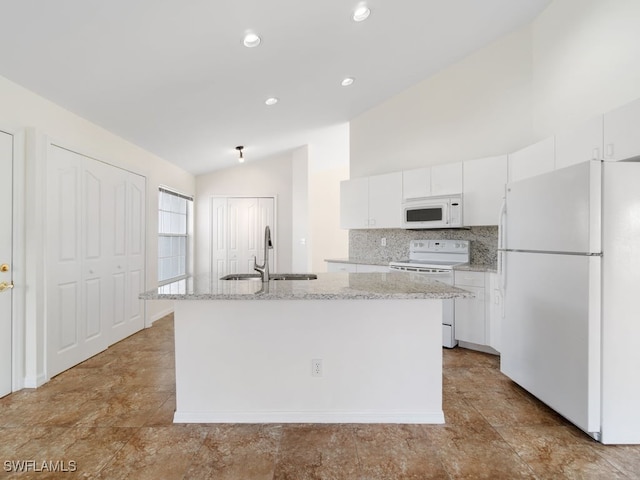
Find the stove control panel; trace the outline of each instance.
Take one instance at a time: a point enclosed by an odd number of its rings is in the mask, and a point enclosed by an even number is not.
[[[458,253],[463,254],[469,252],[469,240],[414,240],[410,242],[410,252],[423,252],[446,253]]]

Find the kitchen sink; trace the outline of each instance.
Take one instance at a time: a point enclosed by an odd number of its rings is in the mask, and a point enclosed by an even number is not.
[[[317,274],[291,273],[281,274],[279,273],[270,274],[269,280],[313,280],[317,279]]]
[[[261,280],[261,275],[258,273],[252,274],[254,273],[245,273],[243,274],[231,274],[221,277],[220,280]]]
[[[317,279],[317,274],[295,273],[273,273],[269,275],[269,280],[313,280]],[[231,274],[221,277],[220,280],[261,280],[261,275],[258,273],[242,273],[240,274]]]

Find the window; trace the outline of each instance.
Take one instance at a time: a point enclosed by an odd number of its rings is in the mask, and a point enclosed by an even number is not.
[[[158,280],[161,285],[177,280],[186,276],[187,272],[188,259],[189,215],[193,198],[160,187],[159,192],[159,217],[158,222],[159,228],[158,243]]]

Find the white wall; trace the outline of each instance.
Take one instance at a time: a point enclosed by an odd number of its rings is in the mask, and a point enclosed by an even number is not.
[[[352,178],[436,164],[496,155],[515,150],[531,141],[531,29],[526,27],[504,37],[455,64],[395,96],[352,120],[351,125],[351,147],[350,174]]]
[[[533,23],[533,124],[535,136],[541,138],[640,97],[640,0],[555,0]]]
[[[555,0],[529,25],[504,37],[359,116],[351,122],[351,178],[428,165],[508,153],[640,97],[640,0]]]
[[[292,154],[292,259],[291,272],[309,272],[311,268],[310,252],[311,240],[309,237],[309,226],[310,222],[309,213],[309,146],[306,145],[295,150]]]
[[[345,123],[319,130],[309,136],[309,143],[294,150],[264,161],[244,164],[198,176],[196,180],[196,274],[209,272],[210,258],[210,199],[212,195],[245,195],[250,196],[277,195],[277,260],[276,271],[315,272],[326,271],[325,258],[342,258],[348,256],[348,231],[339,229],[339,182],[348,178],[349,152],[349,125]]]
[[[292,265],[292,154],[288,152],[259,162],[247,162],[238,166],[216,171],[196,177],[195,224],[196,243],[195,247],[196,273],[209,273],[210,265],[210,198],[215,195],[230,196],[276,196],[276,222],[273,241],[277,252],[277,263],[274,271],[291,271]]]
[[[349,254],[348,245],[348,231],[341,229],[339,224],[340,208],[340,181],[344,180],[349,178],[349,124],[341,124],[316,132],[309,147],[309,227],[310,231],[309,238],[311,242],[311,271],[318,272],[326,271],[325,259],[347,258]]]
[[[146,288],[153,288],[157,283],[157,196],[158,186],[163,184],[187,193],[195,191],[195,178],[187,172],[129,142],[0,76],[0,123],[18,129],[26,128],[26,180],[21,189],[25,198],[26,245],[25,250],[26,288],[27,294],[24,347],[25,351],[24,365],[18,367],[24,374],[26,386],[35,386],[46,379],[44,347],[45,324],[44,297],[44,231],[43,201],[46,197],[42,187],[43,183],[47,138],[53,139],[59,144],[78,152],[147,177],[147,266]],[[147,302],[147,322],[153,321],[171,309],[173,305],[162,302]]]

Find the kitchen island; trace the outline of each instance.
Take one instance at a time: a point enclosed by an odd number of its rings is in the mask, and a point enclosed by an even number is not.
[[[189,278],[143,294],[142,299],[174,299],[177,408],[174,417],[175,423],[444,423],[442,408],[442,299],[473,296],[469,292],[411,273],[326,273],[313,280],[240,280],[226,281],[201,277]]]

